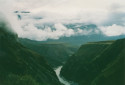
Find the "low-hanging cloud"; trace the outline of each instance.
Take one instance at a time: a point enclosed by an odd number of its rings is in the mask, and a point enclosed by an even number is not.
[[[20,37],[27,38],[35,40],[41,40],[41,41],[49,39],[59,39],[61,37],[68,37],[83,34],[81,35],[86,35],[91,34],[93,30],[92,29],[88,30],[82,30],[78,28],[74,30],[66,27],[62,24],[60,23],[56,23],[58,24],[54,24],[54,28],[56,29],[53,30],[49,27],[44,28],[46,29],[39,29],[32,24],[29,24],[23,28],[23,33],[24,34],[18,33]]]
[[[19,36],[20,37],[27,38],[35,40],[41,40],[54,39],[58,39],[61,37],[67,37],[81,35],[88,35],[101,33],[107,36],[114,36],[125,35],[124,33],[125,17],[125,11],[124,13],[125,8],[124,5],[123,0],[120,0],[115,2],[112,0],[93,0],[95,1],[87,0],[61,0],[1,0],[0,2],[1,8],[0,6],[0,11],[3,12],[11,24],[11,25],[14,30]],[[86,29],[81,29],[78,27],[75,28],[77,29],[68,28],[64,25],[67,24],[72,24],[80,23],[91,24],[95,24],[97,25],[97,29],[94,29],[92,28],[88,30]],[[31,13],[21,13],[21,11],[28,11]],[[19,15],[21,16],[21,20],[18,20],[17,15]],[[14,11],[19,11],[19,13],[14,13]],[[52,26],[48,26],[48,24],[52,24]]]
[[[11,26],[5,17],[1,12],[0,15],[1,13],[0,20],[0,30],[1,30],[14,34],[14,32]]]
[[[114,24],[111,26],[106,26],[100,27],[101,30],[104,35],[109,36],[116,36],[125,35],[125,26],[122,26]]]

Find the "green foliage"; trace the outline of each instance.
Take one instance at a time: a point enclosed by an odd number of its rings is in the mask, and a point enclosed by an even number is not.
[[[111,41],[109,42],[110,41],[90,43],[81,46],[81,48],[71,57],[70,58],[64,66],[61,71],[61,75],[65,77],[67,79],[71,81],[74,81],[79,83],[79,85],[124,85],[124,69],[125,47],[125,39],[121,39],[121,40],[114,41],[112,45],[112,43]]]
[[[7,85],[38,85],[40,84],[36,82],[32,77],[33,76],[27,76],[29,75],[24,76],[20,76],[12,74],[11,73],[8,77],[7,81],[4,83]]]
[[[48,64],[45,60],[44,57],[34,52],[20,44],[17,40],[18,39],[16,34],[11,33],[8,31],[4,30],[2,30],[7,28],[4,28],[2,29],[1,28],[0,31],[0,85],[40,85],[60,85],[60,83],[54,71]]]
[[[69,45],[65,43],[55,43],[57,42],[53,43],[55,42],[47,43],[43,43],[39,41],[35,41],[26,39],[19,39],[19,40],[22,44],[28,48],[29,48],[36,52],[45,57],[45,58],[51,66],[55,68],[56,67],[61,66],[59,65],[63,65],[64,62],[66,62],[70,55],[71,55],[76,51],[78,47],[76,46],[77,47],[70,45]]]

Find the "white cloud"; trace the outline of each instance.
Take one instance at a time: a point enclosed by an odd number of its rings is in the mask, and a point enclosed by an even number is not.
[[[101,30],[104,35],[109,36],[114,36],[125,35],[125,26],[122,26],[114,24],[111,26],[106,26],[100,27]]]
[[[63,24],[59,23],[55,24],[54,27],[56,29],[53,30],[49,27],[44,28],[46,29],[39,29],[32,24],[28,24],[28,25],[23,27],[23,32],[18,31],[19,33],[18,32],[19,37],[27,38],[35,40],[39,40],[37,41],[41,40],[44,41],[42,40],[53,39],[59,39],[59,38],[64,36],[67,37],[73,36],[76,35],[87,35],[91,33],[92,32],[92,28],[91,30],[83,30],[79,29],[79,28],[75,30],[68,28],[66,28]]]
[[[114,36],[125,35],[124,32],[124,25],[123,27],[125,20],[125,1],[121,0],[113,1],[115,0],[0,0],[0,11],[4,13],[4,14],[7,18],[11,24],[13,29],[18,33],[19,37],[30,38],[30,39],[39,40],[53,39],[57,39],[64,36],[68,37],[76,35],[86,35],[95,33],[99,34],[101,29],[102,33],[108,36]],[[80,23],[95,24],[99,26],[99,29],[94,30],[90,29],[91,30],[85,30],[77,28],[76,30],[70,28],[66,28],[63,24],[67,23]],[[17,20],[17,16],[13,12],[17,10],[22,11],[29,11],[32,13],[26,14],[20,14],[22,15],[22,19],[21,21]],[[34,25],[42,25],[46,23],[50,23],[54,24],[55,30],[54,30],[49,27],[45,27],[45,29],[39,29]],[[34,17],[41,17],[44,19],[36,20],[34,19]]]

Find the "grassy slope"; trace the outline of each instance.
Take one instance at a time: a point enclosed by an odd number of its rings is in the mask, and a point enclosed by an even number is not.
[[[0,85],[60,85],[60,82],[59,82],[55,73],[53,70],[44,59],[43,57],[36,53],[26,48],[16,41],[17,37],[15,34],[7,32],[6,30],[2,30],[7,28],[3,26],[4,27],[0,27]]]
[[[100,74],[97,76],[96,77],[92,82],[92,85],[96,85],[94,84],[101,85],[124,85],[124,71],[125,67],[124,67],[125,51],[125,39],[120,39],[122,40],[118,40],[113,44],[103,53],[102,53],[100,57],[96,59],[94,63],[97,62],[98,62],[99,66],[101,70]]]
[[[70,45],[63,43],[44,43],[36,41],[25,39],[20,39],[20,42],[25,46],[28,48],[29,48],[38,53],[41,55],[45,56],[46,59],[52,67],[56,67],[61,65],[68,59],[70,55],[74,53],[76,51],[77,47],[74,47]]]
[[[123,39],[124,40],[119,40],[110,45],[111,41],[109,42],[105,42],[91,43],[81,46],[81,47],[76,54],[73,55],[64,66],[61,72],[61,76],[62,74],[66,79],[78,82],[81,85],[115,85],[123,85],[123,70],[124,72],[123,66],[124,58],[125,54],[123,54],[125,50],[125,40]]]

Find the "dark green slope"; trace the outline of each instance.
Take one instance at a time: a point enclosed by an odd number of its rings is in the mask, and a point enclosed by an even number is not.
[[[61,65],[63,65],[64,61],[65,63],[66,61],[69,57],[70,56],[76,51],[78,47],[76,46],[77,47],[63,43],[55,43],[57,42],[53,43],[55,42],[51,43],[43,43],[39,41],[35,41],[26,39],[19,39],[20,43],[21,43],[28,48],[29,48],[34,51],[40,54],[41,55],[43,55],[51,66],[53,67],[57,67]]]
[[[17,35],[12,32],[6,29],[8,28],[5,23],[0,23],[0,85],[61,85],[54,71],[53,70],[44,59],[43,57],[36,53],[28,49],[23,46],[18,42],[17,41]]]
[[[81,47],[76,54],[73,55],[67,62],[64,66],[61,71],[61,75],[67,79],[71,81],[74,81],[79,83],[79,85],[124,85],[124,68],[125,46],[125,39],[120,39],[122,40],[102,42],[93,43],[89,43],[85,45],[81,46]],[[112,43],[113,41],[113,45]]]
[[[99,73],[96,77],[92,82],[92,85],[96,85],[94,84],[101,85],[123,85],[125,84],[124,80],[125,80],[124,76],[125,77],[124,73],[125,71],[125,63],[124,65],[125,60],[124,62],[125,56],[125,39],[120,39],[122,40],[118,40],[111,45],[108,49],[105,49],[107,50],[103,52],[100,57],[99,57],[92,63],[95,63],[99,65],[97,66],[101,69],[99,69]]]

